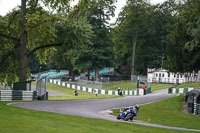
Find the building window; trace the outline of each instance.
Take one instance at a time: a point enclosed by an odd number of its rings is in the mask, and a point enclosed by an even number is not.
[[[158,74],[156,72],[156,77],[158,77]]]
[[[164,72],[162,76],[163,78],[164,76]]]
[[[161,77],[161,73],[159,73],[159,77]]]
[[[168,73],[168,77],[170,77],[170,73]]]
[[[176,76],[176,74],[174,74],[174,79]]]
[[[181,79],[183,75],[181,73],[180,77]]]
[[[177,78],[179,78],[179,74],[177,74]]]

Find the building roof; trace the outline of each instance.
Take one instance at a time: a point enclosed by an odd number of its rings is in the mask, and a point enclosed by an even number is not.
[[[160,68],[158,69],[156,69],[152,71],[147,72],[149,73],[158,72],[168,72],[168,70]]]

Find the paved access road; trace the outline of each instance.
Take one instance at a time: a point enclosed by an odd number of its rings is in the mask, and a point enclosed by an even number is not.
[[[115,117],[108,115],[106,110],[109,110],[114,108],[118,108],[136,105],[137,104],[145,104],[161,100],[172,97],[176,96],[178,95],[171,94],[167,94],[167,90],[165,89],[166,90],[162,90],[143,96],[130,96],[119,98],[104,99],[82,100],[62,101],[57,101],[37,102],[33,102],[15,103],[10,105],[14,106],[33,110],[37,110],[50,112],[54,112],[62,114],[66,114],[80,116],[93,118],[104,119],[114,121],[119,121]],[[153,124],[151,124],[139,121],[135,121],[131,122],[134,123],[142,125],[158,127],[165,128],[181,130],[186,130],[188,129],[170,127]],[[193,131],[200,131],[200,130],[192,130]],[[121,121],[119,122],[123,122],[125,121]],[[191,130],[187,130],[190,131],[192,131]]]

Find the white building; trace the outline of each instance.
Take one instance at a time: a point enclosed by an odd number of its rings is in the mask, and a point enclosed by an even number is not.
[[[194,73],[184,73],[186,74],[180,73],[174,73],[167,71],[169,70],[163,69],[148,69],[147,78],[148,82],[153,83],[164,83],[181,84],[187,82],[195,82],[199,80],[198,75],[199,74],[192,72]]]

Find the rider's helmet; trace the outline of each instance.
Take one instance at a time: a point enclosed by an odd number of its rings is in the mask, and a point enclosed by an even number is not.
[[[135,107],[138,111],[139,109],[139,104],[136,104]]]

